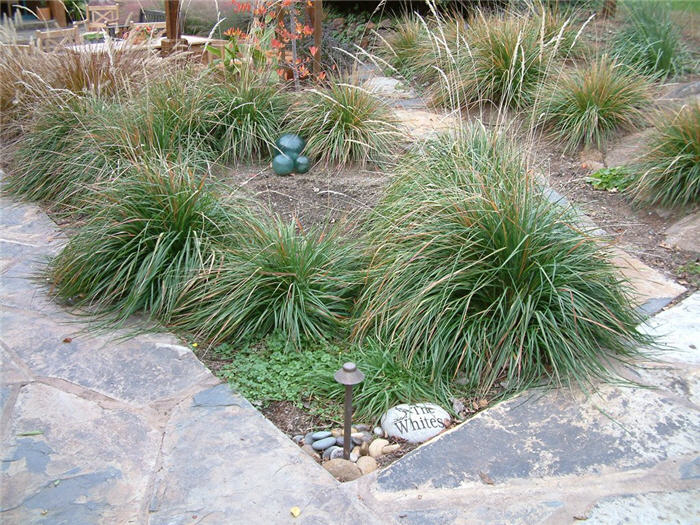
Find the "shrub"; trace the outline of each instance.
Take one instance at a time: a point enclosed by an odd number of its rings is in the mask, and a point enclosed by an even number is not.
[[[328,164],[333,163],[343,166],[351,162],[357,163],[364,167],[367,163],[380,164],[386,162],[396,151],[396,144],[400,137],[391,112],[375,95],[358,86],[341,82],[331,82],[324,88],[306,91],[290,112],[290,126],[301,134],[307,141],[305,152],[309,157]]]
[[[316,230],[304,233],[297,232],[295,223],[284,224],[277,220],[262,220],[237,233],[237,241],[188,283],[170,321],[174,326],[197,334],[199,338],[216,343],[235,340],[244,337],[263,337],[277,331],[284,333],[290,343],[298,346],[302,337],[325,339],[342,332],[351,313],[359,284],[359,261],[355,244],[341,239],[339,230]]]
[[[607,140],[617,131],[634,129],[644,121],[644,113],[650,102],[649,87],[646,81],[626,66],[618,63],[613,59],[603,56],[594,63],[582,65],[576,68],[551,77],[543,91],[541,106],[535,109],[534,116],[537,121],[551,131],[553,135],[564,143],[567,150],[571,151],[582,145],[603,148]]]
[[[636,201],[671,207],[682,207],[700,203],[700,105],[697,101],[684,107],[675,114],[663,114],[657,120],[654,133],[640,161],[633,168],[639,174],[631,187]]]
[[[289,103],[288,97],[275,85],[257,77],[245,69],[242,75],[233,82],[222,81],[215,84],[209,94],[208,105],[214,138],[223,161],[250,161],[269,156],[273,153],[275,141],[279,134]]]
[[[636,355],[636,346],[647,340],[635,330],[641,318],[629,301],[617,271],[597,241],[582,232],[571,212],[547,200],[534,186],[514,146],[499,134],[489,134],[479,125],[459,138],[444,137],[405,160],[378,211],[370,232],[371,260],[369,282],[362,297],[363,310],[355,334],[360,340],[371,335],[396,348],[402,360],[410,366],[429,371],[431,379],[442,380],[464,373],[470,388],[487,389],[501,380],[512,391],[546,377],[556,382],[606,377],[608,363]]]
[[[204,186],[205,179],[192,175],[189,166],[152,160],[148,163],[135,166],[117,183],[112,183],[95,195],[93,204],[88,207],[88,219],[59,255],[51,261],[48,270],[49,279],[59,297],[81,307],[94,307],[98,315],[124,322],[131,314],[144,311],[155,317],[166,318],[186,280],[201,269],[211,255],[213,245],[234,230],[235,219],[245,213],[245,208],[237,208],[217,200]]]
[[[656,77],[663,77],[672,76],[686,70],[689,60],[689,55],[683,44],[680,29],[672,19],[668,4],[652,0],[640,2],[625,2],[624,6],[627,17],[626,24],[618,31],[613,43],[613,50],[619,57],[621,61],[630,65],[649,75]]]

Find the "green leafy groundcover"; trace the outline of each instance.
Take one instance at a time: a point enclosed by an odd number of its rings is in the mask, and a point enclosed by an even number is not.
[[[238,391],[248,399],[265,404],[276,401],[290,401],[322,417],[335,421],[341,421],[344,392],[344,387],[334,380],[334,374],[346,361],[353,361],[365,375],[364,381],[353,388],[354,417],[358,420],[375,421],[389,408],[400,403],[427,401],[436,402],[450,410],[452,398],[464,393],[442,381],[432,381],[427,371],[409,367],[400,361],[398,354],[375,340],[368,341],[362,345],[354,345],[306,340],[299,351],[289,351],[286,334],[278,332],[253,345],[246,345],[237,353],[230,344],[222,344],[212,350],[219,358],[230,359],[231,363],[221,367],[219,376],[231,382]]]

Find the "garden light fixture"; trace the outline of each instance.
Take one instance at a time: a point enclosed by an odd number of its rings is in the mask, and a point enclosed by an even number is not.
[[[334,375],[335,380],[339,383],[345,385],[344,420],[344,448],[343,446],[344,459],[348,460],[350,455],[351,437],[352,398],[352,386],[363,381],[365,376],[362,372],[358,370],[356,364],[352,362],[346,362]]]

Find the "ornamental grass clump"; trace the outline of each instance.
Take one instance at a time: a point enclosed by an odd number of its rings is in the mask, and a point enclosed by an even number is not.
[[[593,146],[602,150],[610,138],[617,132],[623,130],[633,130],[643,123],[650,103],[650,90],[648,82],[627,66],[618,62],[613,58],[603,56],[597,60],[557,74],[553,74],[543,90],[543,96],[534,110],[533,117],[536,123],[542,125],[564,144],[567,151],[572,151],[581,146]]]
[[[621,29],[617,32],[612,44],[612,49],[622,62],[630,65],[643,73],[656,78],[664,78],[684,72],[690,65],[690,55],[683,42],[680,27],[673,21],[669,4],[652,0],[648,1],[624,2],[626,22]]]
[[[385,164],[396,152],[396,145],[401,138],[396,125],[396,121],[389,108],[376,96],[362,87],[348,83],[332,81],[322,88],[309,90],[303,93],[289,113],[290,127],[296,131],[307,140],[305,155],[324,163],[342,166],[351,163],[356,163],[363,167],[369,164]]]
[[[55,100],[53,105],[37,109],[27,130],[19,139],[12,156],[12,171],[4,181],[4,190],[30,200],[43,202],[52,205],[57,210],[79,207],[84,197],[90,193],[90,185],[99,181],[117,178],[123,171],[124,166],[117,146],[109,138],[122,114],[121,108],[117,105],[94,96],[82,97],[67,94],[62,100]]]
[[[205,186],[206,178],[192,173],[188,164],[176,164],[163,160],[150,159],[148,163],[136,165],[117,182],[108,184],[94,195],[94,202],[86,208],[88,218],[60,254],[51,261],[48,267],[48,278],[57,296],[79,307],[90,307],[94,313],[110,321],[123,322],[133,313],[146,312],[156,318],[166,319],[185,282],[199,271],[214,256],[216,243],[223,242],[230,232],[242,228],[236,225],[248,208],[219,201]]]
[[[404,15],[397,20],[392,32],[382,39],[376,54],[388,65],[406,78],[412,78],[416,71],[416,63],[422,56],[428,43],[428,30],[425,21],[416,14],[411,13]]]
[[[186,158],[191,165],[203,169],[207,163],[217,159],[219,155],[212,131],[211,113],[207,109],[210,102],[212,82],[208,72],[198,73],[193,70],[186,69],[167,76],[157,81],[149,83],[127,108],[127,113],[123,119],[120,132],[113,139],[123,147],[124,153],[132,162],[138,162],[140,158],[153,156],[174,160]]]
[[[231,244],[186,284],[169,323],[174,327],[196,334],[199,339],[215,343],[234,341],[240,338],[263,337],[277,331],[284,334],[292,345],[299,345],[301,338],[326,339],[339,335],[344,331],[352,310],[360,282],[360,260],[356,244],[344,238],[339,229],[299,231],[296,223],[283,224],[278,218],[268,219],[262,218],[235,232],[235,241]]]
[[[287,95],[280,87],[245,68],[241,75],[231,82],[225,78],[213,84],[206,103],[216,148],[220,155],[220,160],[224,162],[243,162],[257,160],[271,156],[274,151],[274,142],[280,132],[290,102]]]
[[[530,103],[534,97],[536,88],[544,76],[551,61],[555,43],[543,40],[540,29],[533,24],[528,17],[511,13],[486,15],[481,12],[471,23],[463,43],[448,49],[452,61],[443,62],[449,66],[439,65],[440,81],[431,90],[431,104],[438,106],[456,107],[485,102],[489,102],[498,106],[520,109]]]
[[[369,237],[371,256],[368,282],[361,299],[362,311],[354,333],[360,340],[372,336],[395,348],[404,363],[428,372],[436,380],[465,379],[468,388],[486,390],[499,382],[512,392],[546,378],[557,384],[608,376],[611,362],[631,358],[648,339],[636,331],[640,319],[608,254],[594,238],[583,232],[573,213],[543,196],[529,174],[516,146],[499,133],[490,133],[478,125],[456,137],[444,136],[406,158],[375,216]]]
[[[632,168],[637,174],[631,188],[634,197],[637,202],[675,208],[680,208],[698,204],[700,200],[700,105],[697,101],[684,106],[679,112],[662,114],[657,117],[654,132],[647,145],[641,158]]]

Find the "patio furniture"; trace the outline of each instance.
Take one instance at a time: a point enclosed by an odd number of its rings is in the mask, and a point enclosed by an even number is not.
[[[110,25],[117,25],[119,22],[119,5],[88,5],[86,8],[87,31],[94,31],[104,29]]]
[[[159,38],[165,35],[166,29],[166,22],[130,23],[128,30],[129,34],[133,36],[135,34],[140,32],[152,39],[153,38]]]
[[[51,51],[61,47],[79,44],[81,39],[78,27],[73,27],[73,28],[42,31],[39,30],[35,31],[34,38],[35,44],[38,49],[42,51]]]

